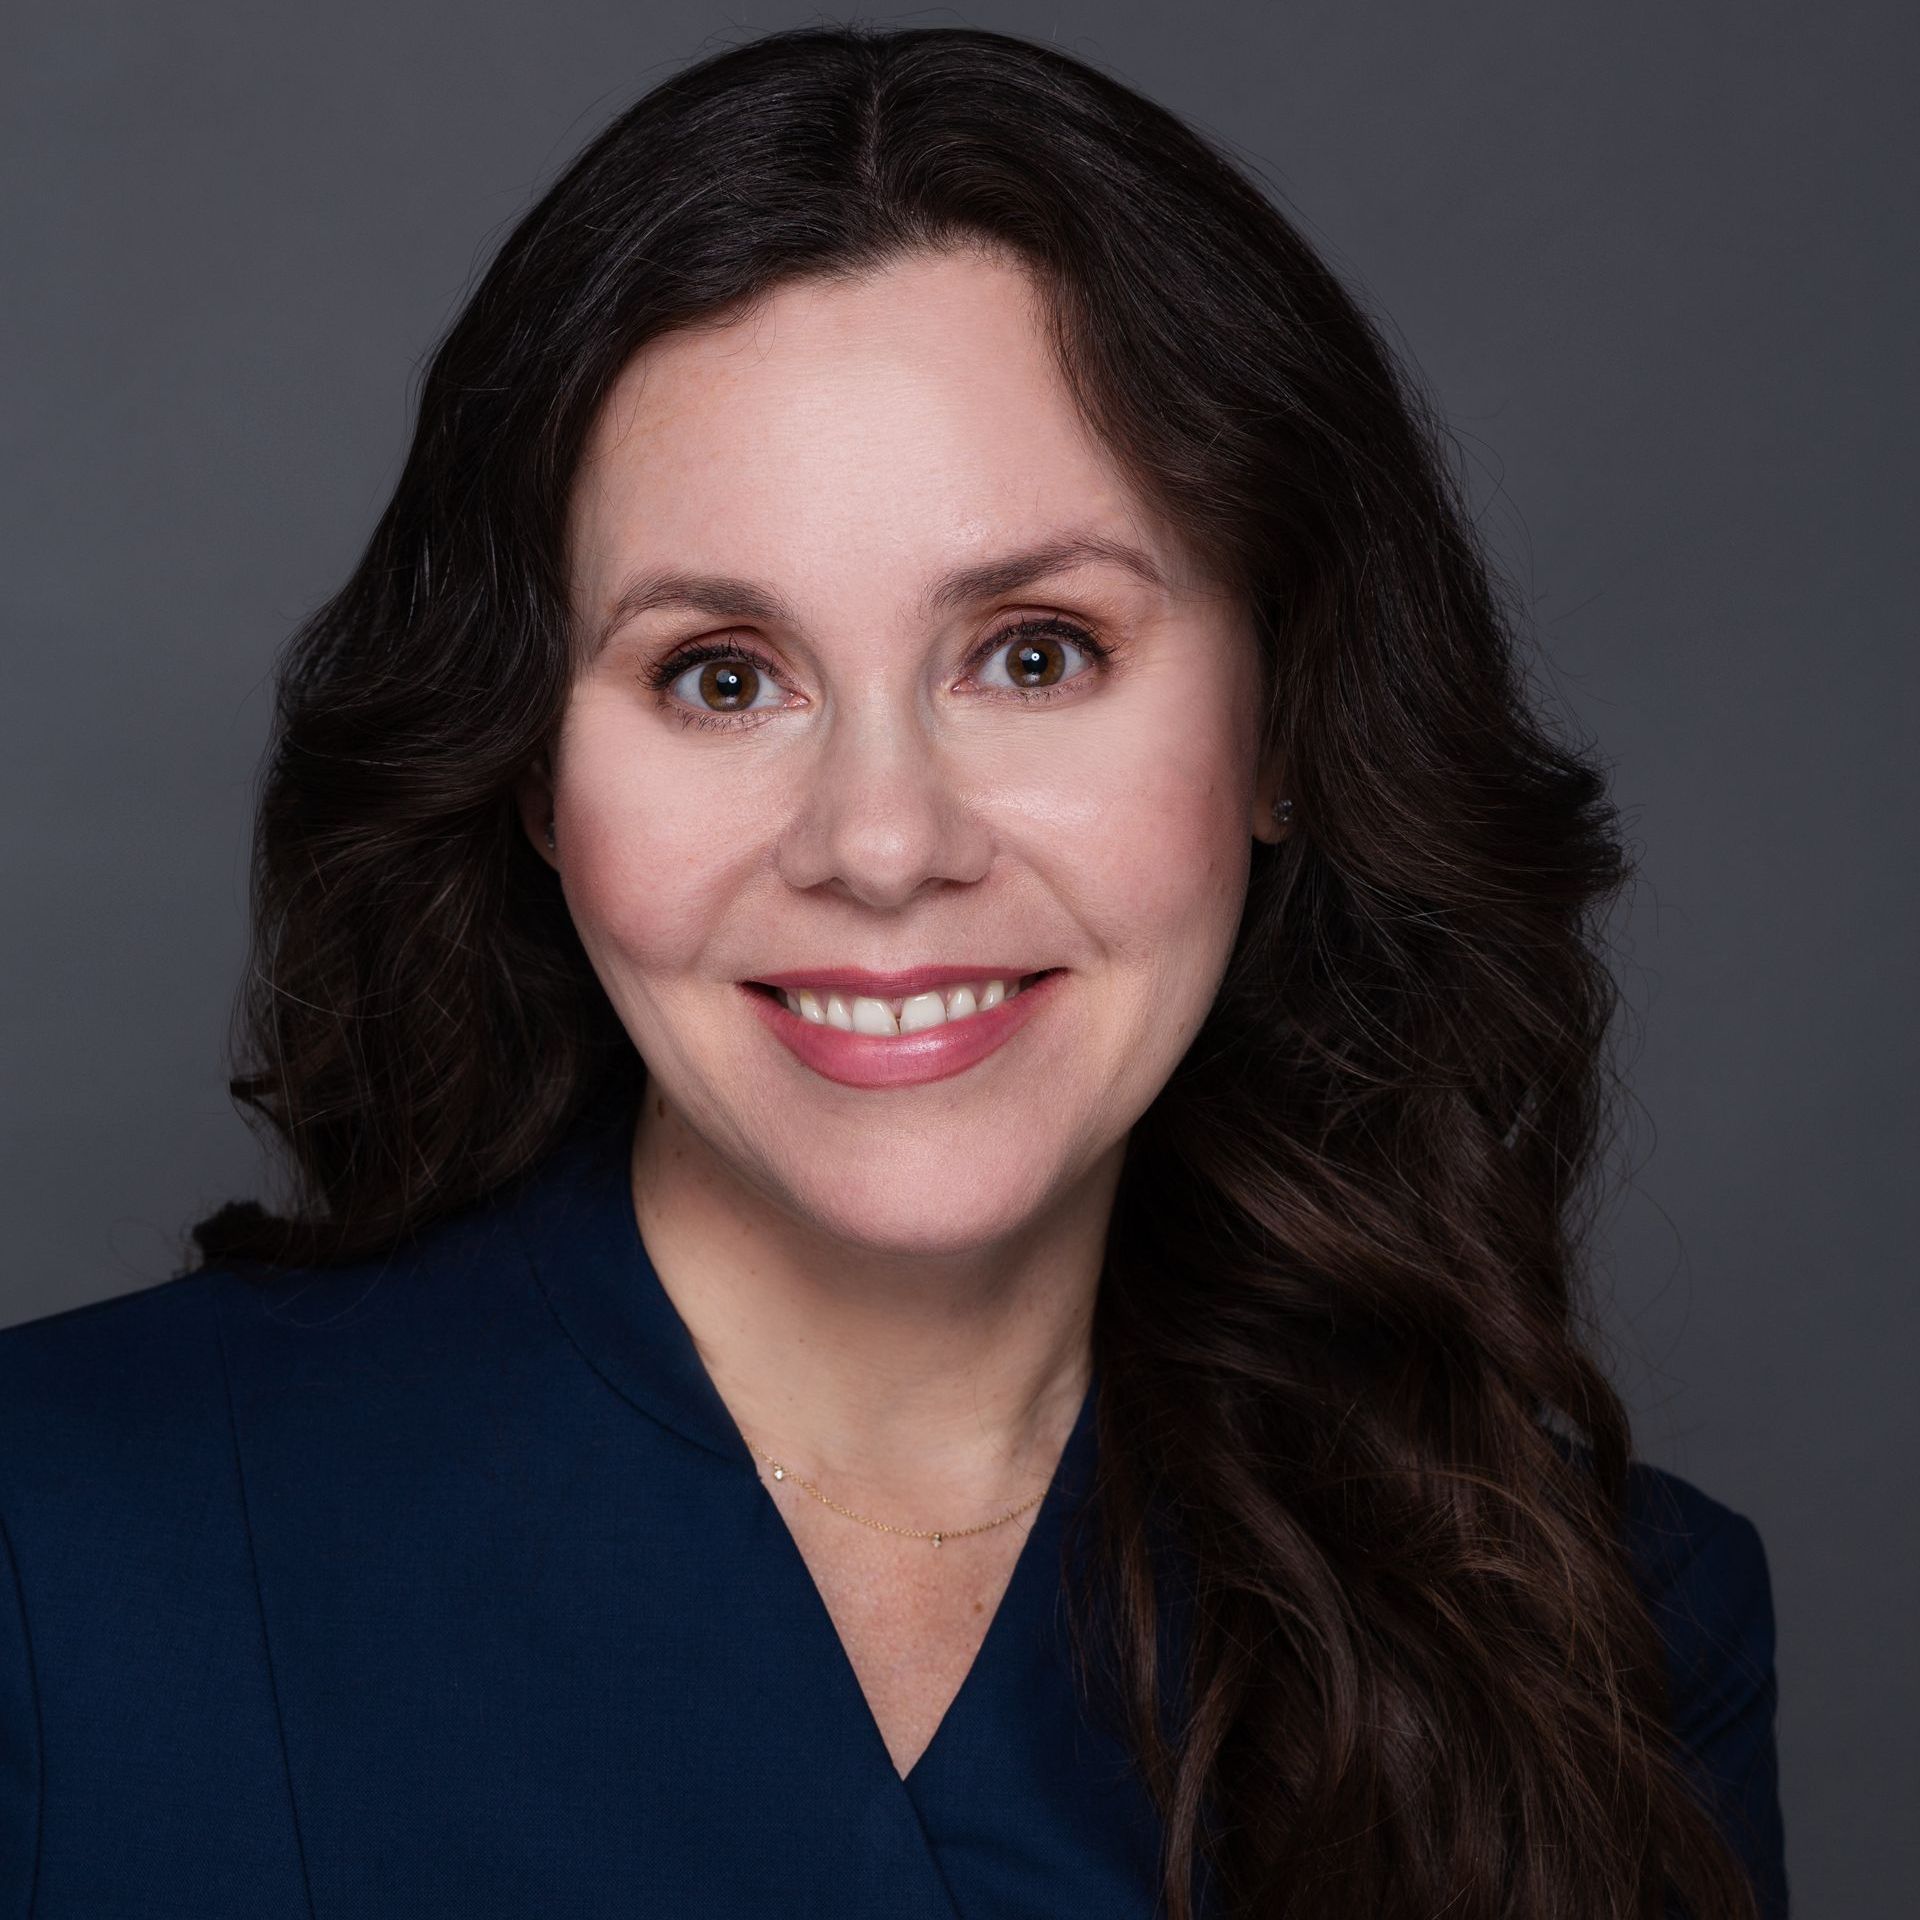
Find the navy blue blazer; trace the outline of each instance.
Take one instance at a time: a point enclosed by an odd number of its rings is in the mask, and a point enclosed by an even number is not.
[[[528,1179],[380,1261],[264,1281],[213,1269],[15,1327],[0,1344],[0,1920],[343,1920],[347,1916],[827,1916],[841,1920],[1142,1920],[1154,1910],[1155,1815],[1125,1752],[1082,1711],[1061,1632],[1058,1532],[1092,1465],[1091,1391],[975,1664],[920,1761],[898,1776],[817,1587],[640,1243],[627,1183],[625,1123],[581,1129]],[[1763,1551],[1752,1525],[1673,1477],[1638,1469],[1634,1552],[1669,1646],[1679,1738],[1749,1858],[1773,1914],[1786,1908],[1774,1774],[1772,1621]]]

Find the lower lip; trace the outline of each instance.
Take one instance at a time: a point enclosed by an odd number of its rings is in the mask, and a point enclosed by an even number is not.
[[[740,990],[772,1032],[804,1064],[829,1080],[857,1088],[883,1088],[924,1084],[963,1072],[998,1049],[1050,1001],[1063,969],[1044,974],[991,1009],[903,1036],[865,1035],[811,1022],[790,1011],[779,997],[741,983]]]

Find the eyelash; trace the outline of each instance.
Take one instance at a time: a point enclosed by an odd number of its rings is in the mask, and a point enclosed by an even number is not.
[[[695,641],[675,651],[646,671],[645,684],[662,696],[661,704],[683,724],[712,728],[730,728],[758,722],[777,709],[728,713],[704,711],[684,705],[664,692],[687,668],[713,660],[744,661],[777,683],[777,675],[769,662],[751,647],[728,641]],[[1112,658],[1114,647],[1101,641],[1078,624],[1057,616],[1027,618],[1005,629],[983,645],[970,662],[969,669],[1028,635],[1045,634],[1064,639],[1089,656],[1102,669]],[[1066,689],[1069,680],[1046,687],[1009,689],[1017,699],[1032,701],[1045,700]],[[1072,681],[1088,676],[1072,675]]]

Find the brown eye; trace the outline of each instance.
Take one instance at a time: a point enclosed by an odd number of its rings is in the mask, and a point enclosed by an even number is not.
[[[763,708],[778,704],[778,686],[768,671],[735,647],[708,645],[698,651],[681,651],[659,665],[648,675],[649,685],[670,691],[675,703],[696,718],[703,714],[722,715],[747,712],[758,704]]]
[[[1021,693],[1044,692],[1068,680],[1079,678],[1102,662],[1106,651],[1086,630],[1061,619],[1029,620],[1001,634],[993,644],[985,663],[984,683]],[[995,669],[1004,670],[1004,680]]]
[[[1013,685],[1023,687],[1049,685],[1060,679],[1066,671],[1066,648],[1055,636],[1020,640],[1008,649],[1008,672]]]
[[[750,706],[758,689],[759,675],[752,665],[741,659],[709,660],[698,670],[697,685],[699,698],[717,711],[731,711]]]

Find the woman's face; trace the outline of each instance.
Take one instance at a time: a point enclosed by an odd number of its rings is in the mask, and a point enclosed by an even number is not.
[[[1256,651],[1244,605],[1203,581],[1087,432],[1052,364],[1026,277],[986,255],[921,255],[862,284],[790,283],[744,321],[654,341],[626,368],[590,435],[571,510],[572,595],[588,658],[578,674],[551,757],[551,792],[532,775],[522,795],[529,832],[558,870],[587,955],[664,1099],[718,1171],[817,1229],[878,1252],[966,1252],[1020,1232],[1114,1165],[1129,1129],[1167,1080],[1214,1001],[1242,909],[1252,837],[1277,838],[1257,770]],[[842,980],[794,1010],[753,983],[934,970],[936,980]],[[984,981],[1051,973],[992,1009]]]

